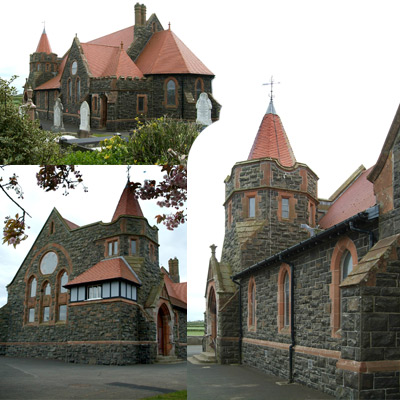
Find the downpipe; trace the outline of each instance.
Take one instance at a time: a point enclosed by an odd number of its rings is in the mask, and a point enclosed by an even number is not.
[[[351,231],[357,232],[364,233],[369,235],[369,245],[368,250],[369,250],[374,246],[375,242],[375,237],[373,231],[369,230],[362,229],[355,227],[353,222],[352,221],[349,223],[349,227]]]
[[[243,338],[242,331],[242,287],[240,282],[233,279],[233,277],[231,278],[234,283],[239,286],[239,309],[238,307],[239,315],[239,364],[243,363],[242,362],[242,336]]]

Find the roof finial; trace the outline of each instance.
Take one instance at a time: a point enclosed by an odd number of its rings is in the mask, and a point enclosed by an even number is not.
[[[43,30],[43,34],[46,34],[45,27],[45,21],[42,21],[42,23],[44,26]]]
[[[169,31],[171,31],[171,23],[169,21],[168,25],[169,27]]]
[[[271,79],[269,83],[265,83],[262,85],[269,85],[271,86],[270,95],[270,103],[268,108],[266,114],[273,113],[271,114],[276,114],[276,112],[273,103],[273,97],[274,99],[273,90],[273,85],[276,84],[280,84],[280,82],[276,82],[273,80],[273,76],[271,76]]]
[[[121,50],[123,50],[123,41],[121,41],[120,46],[121,46]]]
[[[129,183],[130,181],[130,171],[131,167],[129,164],[127,167],[127,177]]]

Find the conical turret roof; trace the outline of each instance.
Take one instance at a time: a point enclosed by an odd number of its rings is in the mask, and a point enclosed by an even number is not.
[[[44,29],[42,34],[38,45],[36,51],[38,53],[42,53],[51,54],[52,52],[52,50],[46,33],[45,29]]]
[[[294,154],[280,118],[276,113],[272,98],[266,113],[263,118],[249,155],[248,160],[263,158],[273,158],[278,160],[280,164],[286,167],[292,167],[296,162]]]
[[[135,196],[133,187],[131,182],[127,182],[127,183],[121,196],[119,202],[113,215],[112,222],[116,221],[121,215],[127,215],[131,216],[144,217],[139,203]]]

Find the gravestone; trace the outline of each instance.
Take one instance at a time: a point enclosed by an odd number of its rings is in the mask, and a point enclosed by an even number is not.
[[[57,98],[55,102],[54,109],[54,124],[51,129],[55,132],[60,132],[65,131],[63,124],[63,106],[60,98]]]
[[[78,135],[80,137],[87,137],[89,136],[90,128],[90,109],[88,104],[85,100],[81,105],[80,110],[80,125]]]
[[[204,93],[201,93],[198,100],[196,104],[197,113],[197,117],[196,122],[197,123],[201,125],[207,126],[211,125],[212,121],[211,118],[211,114],[212,104],[208,97],[207,93],[203,92]]]

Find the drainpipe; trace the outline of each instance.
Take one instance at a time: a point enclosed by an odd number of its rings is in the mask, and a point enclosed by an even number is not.
[[[242,331],[242,288],[241,283],[237,281],[232,277],[231,276],[232,281],[239,286],[239,364],[243,363],[242,362],[242,336],[243,338]]]
[[[373,231],[369,230],[362,229],[355,227],[353,222],[351,220],[349,223],[349,227],[351,231],[363,233],[365,233],[369,235],[369,245],[368,250],[370,250],[373,246],[375,243],[375,239]]]
[[[290,321],[291,339],[291,343],[289,347],[289,383],[293,383],[293,358],[295,342],[295,337],[294,314],[294,264],[290,262],[284,260],[280,257],[280,261],[285,263],[289,265],[291,274],[290,285]]]

